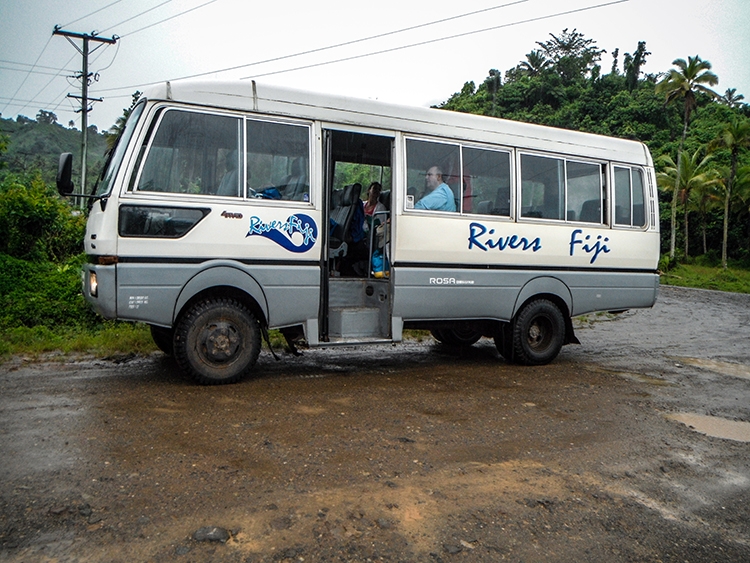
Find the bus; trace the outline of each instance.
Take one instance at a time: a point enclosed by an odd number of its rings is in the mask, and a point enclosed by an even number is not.
[[[269,86],[250,81],[226,82],[179,81],[151,87],[136,103],[89,199],[90,208],[85,237],[84,296],[101,317],[148,323],[157,346],[174,358],[181,369],[201,384],[234,383],[252,372],[269,329],[279,330],[292,348],[398,343],[407,329],[427,330],[448,346],[470,346],[483,337],[491,337],[505,362],[539,366],[554,361],[564,344],[577,343],[571,317],[593,312],[652,307],[658,295],[659,224],[654,166],[647,147],[641,142],[431,108],[416,108]],[[60,194],[72,194],[71,155],[62,154],[57,181]]]

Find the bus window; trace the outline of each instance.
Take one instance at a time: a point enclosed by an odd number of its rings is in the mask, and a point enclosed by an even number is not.
[[[309,201],[309,127],[302,125],[296,125],[248,119],[246,124],[247,160],[247,186],[253,188],[247,192],[263,198],[301,201]]]
[[[460,175],[460,153],[459,146],[455,144],[431,142],[411,139],[407,139],[407,208],[443,211],[459,211]]]
[[[643,172],[639,169],[632,169],[632,173],[633,187],[632,191],[633,209],[633,226],[642,227],[646,226],[645,211],[645,198],[644,193],[645,185],[643,176]]]
[[[463,213],[488,214],[506,216],[510,216],[510,153],[501,151],[462,147],[463,163]]]
[[[562,159],[523,154],[521,158],[522,201],[521,217],[533,218],[556,219],[564,220],[564,163]]]
[[[137,186],[138,191],[195,194],[214,194],[238,196],[240,189],[240,118],[174,110],[169,110],[164,113],[144,163]]]
[[[643,174],[640,169],[621,167],[615,167],[615,225],[641,227],[645,226],[644,191],[644,183]]]
[[[602,223],[602,201],[601,166],[596,164],[566,161],[567,196],[567,220],[594,223]]]

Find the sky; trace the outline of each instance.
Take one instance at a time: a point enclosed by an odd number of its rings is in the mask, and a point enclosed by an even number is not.
[[[88,96],[101,99],[88,114],[89,123],[107,130],[130,104],[132,93],[152,83],[198,75],[200,80],[231,80],[254,79],[258,82],[414,106],[428,106],[444,102],[470,80],[479,85],[493,68],[503,73],[525,59],[525,55],[564,29],[575,29],[607,51],[600,62],[604,73],[612,67],[612,51],[619,49],[620,72],[624,52],[633,53],[641,40],[651,53],[641,71],[654,74],[670,70],[674,59],[697,55],[710,62],[720,81],[713,89],[722,94],[730,87],[750,100],[750,0],[470,0],[456,1],[386,0],[357,3],[346,0],[87,0],[0,0],[0,114],[4,118],[35,117],[39,110],[53,111],[62,125],[81,127],[80,102],[67,94],[81,95],[81,83],[73,77],[82,70],[81,41],[53,34],[54,28],[106,38],[119,37],[114,45],[92,41],[89,68],[94,73]]]

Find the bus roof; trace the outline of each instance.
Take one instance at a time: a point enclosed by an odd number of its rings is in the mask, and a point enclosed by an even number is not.
[[[652,162],[648,148],[641,142],[498,118],[431,108],[403,106],[372,100],[346,97],[260,84],[253,81],[205,81],[188,80],[161,83],[145,90],[144,97],[151,101],[168,101],[217,108],[323,121],[327,125],[347,125],[397,131],[409,134],[435,136],[472,142],[487,143],[530,150],[556,153],[650,166]]]

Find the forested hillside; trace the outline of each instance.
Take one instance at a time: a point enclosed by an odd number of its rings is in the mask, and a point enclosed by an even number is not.
[[[674,68],[652,73],[643,73],[649,53],[645,42],[639,42],[632,51],[607,53],[597,47],[595,42],[574,30],[564,30],[536,43],[519,64],[503,72],[492,68],[483,83],[466,82],[460,90],[438,107],[449,110],[475,113],[639,140],[648,145],[655,159],[662,191],[662,251],[675,260],[704,255],[709,262],[722,259],[750,263],[750,108],[735,90],[727,89],[721,94],[711,89],[719,80],[711,71],[710,63],[697,56],[676,59]],[[678,153],[681,157],[679,182],[677,176]],[[672,238],[673,200],[674,204],[674,242]]]
[[[81,131],[74,128],[67,128],[58,123],[55,114],[41,109],[33,120],[20,114],[15,120],[0,118],[0,143],[5,135],[5,152],[0,146],[0,162],[4,163],[0,173],[0,177],[9,173],[19,173],[40,172],[43,180],[48,183],[54,183],[60,153],[71,152],[74,156],[74,176],[80,177]],[[87,141],[88,145],[87,154],[87,186],[92,187],[102,166],[106,145],[106,133],[99,133],[94,125],[88,129]]]

